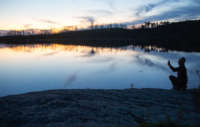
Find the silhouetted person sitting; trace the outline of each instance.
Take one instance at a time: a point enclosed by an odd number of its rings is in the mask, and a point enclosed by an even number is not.
[[[177,77],[170,75],[169,78],[171,80],[173,87],[173,89],[180,91],[178,90],[186,90],[187,86],[187,71],[185,65],[185,61],[186,61],[184,57],[180,58],[178,62],[179,66],[180,67],[175,68],[171,65],[170,61],[168,61],[168,65],[173,72],[177,72]]]

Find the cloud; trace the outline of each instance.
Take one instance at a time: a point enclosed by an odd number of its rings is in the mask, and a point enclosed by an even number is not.
[[[167,20],[171,19],[178,20],[194,19],[195,19],[200,17],[200,7],[198,8],[196,8],[190,7],[186,9],[184,8],[179,8],[163,13],[158,15],[152,16],[147,17],[141,20],[139,20],[135,22],[134,23],[134,24],[143,23],[147,21],[152,21]]]
[[[144,5],[135,10],[134,9],[133,15],[141,19],[125,23],[129,25],[135,24],[138,24],[143,23],[147,21],[151,21],[170,20],[182,20],[191,19],[195,19],[200,17],[200,1],[198,0],[183,0],[185,1],[177,0],[162,0],[156,3],[150,3],[146,5]],[[149,17],[146,13],[151,14]]]
[[[108,7],[109,9],[114,10],[115,8],[115,1],[117,0],[102,0],[98,2],[101,2],[105,3]]]
[[[109,10],[98,9],[96,10],[88,10],[89,13],[93,15],[102,16],[109,16],[113,15],[113,12]]]
[[[45,23],[52,24],[60,25],[61,24],[57,22],[52,20],[44,19],[39,19],[38,21]]]
[[[30,28],[32,24],[26,24],[23,26],[25,29],[29,29]]]
[[[115,9],[115,4],[113,0],[106,0],[107,1],[107,5],[111,8],[109,9]]]
[[[141,16],[141,15],[150,11],[156,7],[157,7],[168,2],[170,0],[162,0],[160,1],[159,1],[155,3],[151,3],[146,5],[142,5],[142,6],[137,8],[135,14],[137,16]]]
[[[77,18],[82,19],[82,21],[89,23],[94,23],[95,22],[95,18],[92,16],[81,16],[83,17],[79,17]]]

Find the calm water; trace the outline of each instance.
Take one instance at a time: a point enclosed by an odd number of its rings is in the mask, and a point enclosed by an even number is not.
[[[172,65],[177,66],[177,59],[185,55],[186,59],[186,66],[188,70],[188,79],[189,77],[188,87],[191,88],[197,87],[200,82],[200,77],[198,77],[198,71],[200,71],[200,53],[171,52],[156,52],[158,51],[144,52],[142,49],[131,46],[119,48],[98,48],[83,46],[53,44],[51,45],[28,45],[24,46],[6,45],[0,45],[0,96],[36,91],[54,89],[83,89],[87,88],[94,89],[119,89],[130,88],[130,84],[133,84],[135,88],[156,88],[171,89],[171,84],[168,77],[171,74],[177,75],[168,68],[167,63],[168,59],[172,60]]]

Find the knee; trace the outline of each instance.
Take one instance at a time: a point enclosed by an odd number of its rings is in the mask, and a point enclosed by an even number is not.
[[[187,85],[185,83],[182,87],[182,89],[184,92],[187,88]]]

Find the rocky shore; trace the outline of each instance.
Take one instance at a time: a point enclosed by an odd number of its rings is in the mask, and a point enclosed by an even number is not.
[[[29,93],[25,94],[8,96],[0,98],[0,127],[123,127],[133,127],[145,122],[152,123],[171,121],[175,122],[181,125],[200,125],[200,114],[197,110],[194,99],[194,93],[190,90],[183,92],[178,92],[173,90],[151,89],[135,89],[113,90],[97,90],[85,89],[83,90],[56,90],[36,92]]]

